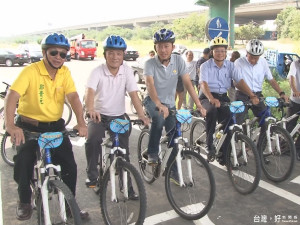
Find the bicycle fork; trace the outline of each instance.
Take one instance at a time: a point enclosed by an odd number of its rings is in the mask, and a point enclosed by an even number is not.
[[[233,159],[233,167],[237,167],[240,166],[237,158],[236,147],[235,142],[236,132],[232,132],[232,136],[230,141],[231,143],[231,145],[232,151],[231,151]],[[242,144],[242,153],[244,161],[246,164],[248,163],[246,151],[245,142],[240,143]],[[230,130],[232,131],[232,129],[233,131],[235,126],[242,130],[242,126],[238,125],[235,124],[234,126],[230,126],[229,129]]]
[[[118,202],[118,200],[116,194],[116,182],[115,175],[117,172],[116,167],[117,169],[117,165],[116,164],[118,160],[122,160],[118,157],[115,157],[113,160],[109,169],[111,185],[111,201],[114,202]],[[128,180],[127,171],[123,170],[122,171],[122,189],[125,198],[128,199]],[[113,147],[115,148],[111,149],[111,153],[109,153],[113,156],[114,153],[117,149],[125,155],[126,153],[126,149],[121,148],[117,147]]]
[[[180,141],[178,140],[183,140],[185,148],[187,148],[188,142],[187,138],[184,138],[180,137],[174,140],[174,144],[177,145],[177,149],[178,151],[176,157],[176,161],[178,174],[180,187],[186,187],[186,182],[185,184],[183,180],[182,165],[182,159],[181,154],[184,148],[183,149],[183,145],[178,143]],[[189,184],[193,184],[192,172],[191,159],[187,159],[187,167],[189,180]]]
[[[272,154],[273,150],[272,152],[271,137],[271,130],[270,132],[271,127],[271,123],[269,123],[266,131],[267,144],[268,146],[267,151],[264,153],[271,154]],[[276,149],[279,154],[281,154],[279,138],[279,135],[277,134],[275,134],[275,143]],[[274,119],[272,118],[268,118],[265,120],[270,120],[274,121]]]

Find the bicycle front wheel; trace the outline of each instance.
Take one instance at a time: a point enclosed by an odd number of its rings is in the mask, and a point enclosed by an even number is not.
[[[110,182],[113,180],[110,176],[109,170],[106,172],[100,185],[100,205],[102,214],[105,224],[109,225],[120,224],[143,224],[146,214],[146,194],[143,182],[138,172],[133,165],[119,158],[116,164],[115,182],[115,186]],[[124,186],[123,184],[124,180],[127,180],[128,193],[124,194]],[[116,195],[116,199],[112,199],[113,193],[113,189]],[[126,173],[127,175],[127,179],[123,179]]]
[[[1,156],[5,163],[6,163],[11,166],[15,166],[14,165],[13,157],[17,154],[16,146],[15,145],[11,143],[10,139],[10,135],[8,135],[7,133],[2,136],[1,147]]]
[[[63,117],[64,121],[65,119],[65,126],[67,126],[70,122],[72,118],[72,109],[69,103],[65,102],[64,104]]]
[[[206,123],[205,121],[201,119],[196,119],[192,124],[190,134],[190,141],[191,145],[196,152],[201,153],[199,152],[206,153],[207,148],[206,139],[207,135],[206,134]]]
[[[289,178],[293,170],[295,163],[295,157],[296,153],[295,146],[293,140],[288,132],[283,128],[277,125],[273,125],[270,129],[270,145],[268,145],[266,134],[262,136],[259,151],[260,156],[261,160],[262,169],[266,177],[271,180],[275,182],[280,182],[285,180]],[[270,147],[271,151],[268,151]]]
[[[183,151],[181,157],[182,176],[184,184],[182,187],[178,183],[174,181],[172,173],[178,173],[177,165],[175,160],[168,166],[165,172],[165,187],[167,196],[170,203],[174,210],[182,217],[189,220],[195,220],[200,218],[206,215],[211,208],[213,204],[215,196],[215,182],[212,171],[209,166],[205,159],[200,155],[192,151]]]
[[[72,193],[68,187],[62,181],[58,180],[49,180],[48,187],[48,202],[49,212],[51,224],[74,224],[78,225],[82,223],[80,215],[80,211],[76,201]],[[41,195],[38,196],[37,204],[38,224],[41,225],[45,225],[44,216],[44,206]]]
[[[252,140],[244,134],[235,131],[234,146],[230,144],[227,150],[226,157],[227,171],[230,179],[234,187],[239,193],[244,194],[248,194],[253,192],[257,187],[259,183],[261,175],[260,160],[258,152],[256,147]],[[235,162],[234,157],[233,147],[234,147],[236,155],[237,162]]]

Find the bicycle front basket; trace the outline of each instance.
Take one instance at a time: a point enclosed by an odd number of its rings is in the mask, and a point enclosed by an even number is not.
[[[231,112],[234,113],[240,113],[244,112],[245,108],[245,106],[243,102],[241,101],[234,101],[230,104],[230,108],[229,106]]]
[[[266,97],[265,100],[266,105],[270,107],[278,107],[279,103],[278,99],[275,97]]]
[[[176,117],[179,123],[180,122],[182,124],[187,123],[191,123],[192,119],[192,116],[189,110],[183,109],[181,109],[177,111],[176,116]]]
[[[61,145],[61,144],[63,140],[63,134],[60,132],[45,132],[47,133],[43,133],[39,136],[38,141],[39,146],[43,149],[46,148],[55,148]]]
[[[110,129],[115,133],[124,133],[129,130],[129,125],[130,121],[121,119],[115,119],[110,122]]]

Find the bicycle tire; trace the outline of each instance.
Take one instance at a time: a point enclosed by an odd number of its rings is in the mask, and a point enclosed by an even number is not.
[[[201,218],[207,214],[211,208],[214,202],[216,189],[215,184],[215,180],[212,172],[206,160],[200,155],[195,152],[188,150],[182,151],[181,160],[183,180],[185,182],[185,186],[181,187],[177,184],[173,183],[171,179],[171,175],[172,167],[177,165],[175,160],[166,168],[165,175],[165,189],[169,202],[174,210],[183,218],[189,220],[196,220]],[[193,180],[188,182],[190,173],[191,171]],[[188,169],[190,165],[191,170]]]
[[[150,132],[149,130],[143,130],[140,134],[138,140],[138,144],[137,151],[139,167],[142,177],[145,181],[149,184],[153,183],[156,179],[154,173],[154,168],[153,166],[148,164],[147,159],[148,159],[148,155],[147,153],[149,140]]]
[[[190,142],[193,150],[199,154],[201,153],[201,152],[206,154],[207,145],[206,142],[206,136],[207,138],[206,131],[206,123],[205,121],[201,119],[196,119],[192,124],[190,134]]]
[[[1,147],[1,156],[4,162],[8,164],[8,165],[13,167],[14,165],[13,157],[17,154],[16,146],[10,142],[12,141],[9,140],[10,135],[6,133],[2,136]]]
[[[4,114],[4,107],[0,108],[0,134],[4,135],[5,133],[5,127],[4,123],[5,119]]]
[[[267,142],[266,134],[263,135],[259,144],[258,143],[261,163],[262,169],[266,177],[271,180],[275,182],[280,182],[284,181],[289,178],[293,171],[295,165],[296,153],[295,146],[292,138],[287,130],[278,125],[271,125],[270,131],[271,135],[272,154],[266,154]],[[276,147],[276,139],[277,134],[280,142],[281,153],[278,153]]]
[[[118,181],[120,186],[116,185],[116,193],[117,201],[112,201],[111,196],[111,180],[109,170],[105,173],[101,184],[100,185],[100,204],[102,216],[104,221],[106,225],[121,224],[143,224],[146,214],[146,209],[147,201],[145,188],[142,180],[139,173],[134,166],[120,158],[116,161],[116,168],[117,172],[115,174],[117,183]],[[134,192],[139,196],[139,200],[132,200],[124,196],[121,184],[123,179],[122,178],[123,171],[127,172],[128,181],[131,181]],[[121,213],[118,216],[117,213]]]
[[[235,136],[235,146],[238,163],[238,166],[234,166],[233,162],[232,151],[232,146],[230,142],[229,146],[227,150],[226,161],[227,171],[231,182],[236,190],[240,193],[245,195],[253,192],[258,186],[261,176],[261,171],[260,160],[258,152],[256,146],[250,138],[244,134],[236,131]],[[245,161],[242,149],[243,144],[245,144],[245,148],[247,156]]]
[[[65,100],[64,105],[63,118],[65,121],[65,126],[67,126],[70,122],[72,118],[72,110],[71,105],[67,102]]]
[[[66,184],[59,180],[49,180],[48,184],[49,198],[48,197],[49,205],[49,212],[50,216],[51,224],[74,224],[78,225],[82,223],[80,215],[80,211],[74,196]],[[42,196],[40,193],[37,200],[37,205],[38,225],[44,225],[44,214]],[[61,208],[59,197],[58,198],[60,192],[64,197],[65,209]],[[67,220],[60,218],[61,213],[65,215]]]

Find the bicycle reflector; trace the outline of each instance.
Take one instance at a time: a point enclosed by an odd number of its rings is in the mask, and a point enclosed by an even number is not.
[[[192,119],[192,116],[189,110],[183,109],[181,109],[177,111],[176,116],[176,117],[179,123],[180,122],[182,124],[187,123],[191,123]]]
[[[240,113],[244,112],[245,108],[245,106],[243,102],[241,101],[234,101],[230,104],[230,108],[229,106],[231,112],[234,113]]]
[[[121,119],[115,119],[110,122],[110,129],[115,133],[124,133],[129,130],[129,125],[130,121]]]
[[[266,97],[265,100],[266,105],[270,107],[278,107],[279,103],[278,99],[275,97]]]
[[[60,132],[45,132],[47,133],[43,133],[39,136],[38,141],[39,146],[43,149],[46,148],[55,148],[61,145],[61,144],[63,140],[63,134]]]

